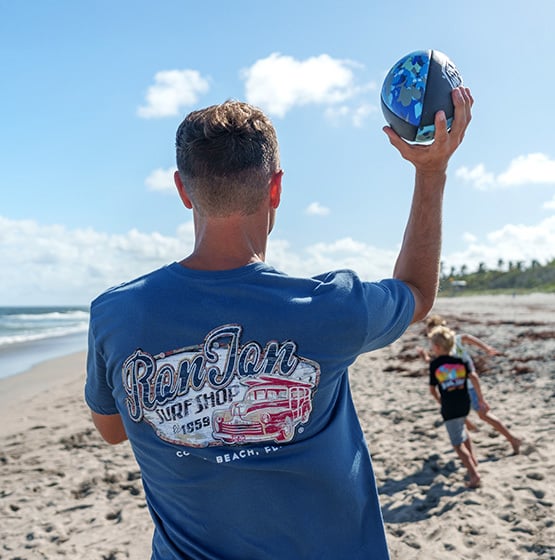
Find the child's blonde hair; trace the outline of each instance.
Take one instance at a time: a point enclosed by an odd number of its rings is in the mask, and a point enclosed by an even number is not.
[[[439,348],[446,354],[450,354],[455,344],[455,332],[446,326],[444,325],[440,325],[433,328],[430,332],[428,336],[432,344],[436,345]]]
[[[428,331],[430,331],[434,328],[438,326],[444,326],[446,325],[446,321],[441,315],[435,314],[429,316],[426,321],[426,327]]]

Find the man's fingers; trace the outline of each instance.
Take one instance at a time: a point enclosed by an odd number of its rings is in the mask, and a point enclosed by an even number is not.
[[[390,126],[386,126],[382,129],[388,137],[391,144],[396,147],[403,157],[405,157],[405,151],[408,145]]]
[[[454,105],[455,111],[453,122],[451,129],[452,134],[461,140],[464,136],[465,131],[471,120],[471,109],[474,101],[468,88],[458,87],[453,90],[452,95],[452,100]]]
[[[444,111],[439,111],[435,114],[434,121],[435,130],[434,137],[434,141],[440,141],[438,142],[444,141],[447,137],[448,133],[446,116]]]

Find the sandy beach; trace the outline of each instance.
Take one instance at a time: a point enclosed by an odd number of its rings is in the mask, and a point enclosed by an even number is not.
[[[464,470],[451,447],[436,404],[428,393],[427,365],[419,358],[416,347],[426,345],[424,324],[414,324],[393,346],[361,357],[350,370],[353,392],[374,462],[392,560],[555,559],[555,294],[438,298],[433,312],[441,313],[455,330],[480,337],[503,353],[492,357],[471,348],[485,396],[495,414],[524,441],[519,454],[514,456],[508,441],[471,413],[479,431],[471,433],[478,455],[482,486],[472,491],[464,487]],[[0,559],[17,560],[64,558],[95,560],[146,559],[150,557],[151,522],[144,501],[140,475],[128,443],[108,447],[95,432],[82,397],[86,354],[80,352],[45,362],[24,373],[0,380],[1,423],[0,428],[0,514],[2,521]]]

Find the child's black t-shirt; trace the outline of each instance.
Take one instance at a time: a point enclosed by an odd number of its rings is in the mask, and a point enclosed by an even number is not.
[[[438,386],[441,397],[441,413],[444,420],[448,420],[468,415],[470,408],[470,399],[467,388],[467,379],[470,371],[466,363],[460,358],[448,355],[442,355],[431,361],[429,366],[430,376],[430,385]]]

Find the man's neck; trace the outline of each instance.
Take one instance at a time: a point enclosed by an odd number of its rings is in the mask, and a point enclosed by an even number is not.
[[[267,216],[238,216],[215,219],[195,219],[195,246],[193,252],[179,263],[184,267],[199,270],[229,270],[238,268],[257,262],[263,262],[265,258],[268,230]]]
[[[219,271],[236,269],[247,265],[259,262],[263,262],[263,259],[253,256],[247,259],[231,258],[227,255],[215,256],[214,255],[206,256],[194,252],[179,262],[183,267],[195,270]]]

